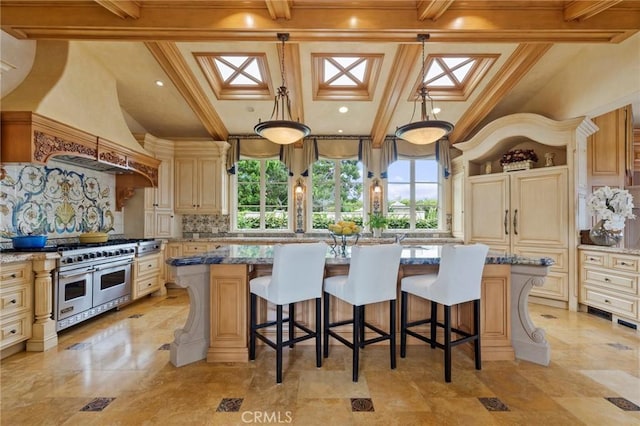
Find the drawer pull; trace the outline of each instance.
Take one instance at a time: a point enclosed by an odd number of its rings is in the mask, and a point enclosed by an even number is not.
[[[16,277],[17,279],[17,275],[14,273],[13,272],[10,276],[10,277],[15,279]]]
[[[591,257],[588,259],[591,261],[595,261],[598,259]]]
[[[621,264],[620,265],[624,266],[628,266],[629,265],[625,262],[623,261],[619,263]]]
[[[16,299],[13,299],[9,301],[9,303],[14,304],[18,303],[17,302]]]
[[[11,331],[10,329],[10,334],[16,334],[17,332],[17,330],[13,329]]]
[[[605,299],[604,302],[610,304],[611,302],[607,299]]]
[[[604,281],[606,282],[610,282],[612,281],[608,278],[604,278]]]

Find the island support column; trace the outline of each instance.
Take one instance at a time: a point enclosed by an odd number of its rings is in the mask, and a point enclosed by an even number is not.
[[[512,265],[511,269],[512,289],[511,296],[513,309],[511,310],[512,338],[513,347],[517,358],[525,360],[546,366],[549,364],[551,352],[550,346],[545,337],[545,330],[535,326],[531,320],[528,310],[528,297],[531,290],[534,286],[543,286],[549,267],[525,265]]]
[[[179,367],[206,358],[209,345],[209,298],[210,294],[209,275],[209,265],[189,265],[191,266],[172,267],[177,286],[188,289],[190,305],[188,318],[183,328],[175,330],[174,335],[175,339],[170,346],[170,361],[174,366]]]
[[[34,301],[35,307],[35,321],[33,325],[32,337],[26,342],[26,350],[41,352],[57,346],[58,338],[55,327],[56,325],[55,321],[51,319],[53,302],[53,283],[51,273],[56,265],[56,259],[38,259],[33,261],[33,269],[36,275],[34,287],[35,291]]]

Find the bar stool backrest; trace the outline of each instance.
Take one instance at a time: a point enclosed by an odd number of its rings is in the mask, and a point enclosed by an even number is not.
[[[274,253],[271,283],[269,287],[269,298],[273,303],[284,304],[321,297],[325,263],[328,248],[326,242],[312,243],[280,244],[274,247]]]
[[[357,306],[383,301],[396,299],[398,272],[402,249],[401,244],[383,244],[379,245],[359,246],[352,247],[349,273],[344,295]]]
[[[442,249],[440,264],[437,277],[429,289],[432,299],[439,303],[451,306],[460,303],[481,298],[481,280],[485,262],[489,247],[483,244],[473,244],[471,245],[445,245]]]

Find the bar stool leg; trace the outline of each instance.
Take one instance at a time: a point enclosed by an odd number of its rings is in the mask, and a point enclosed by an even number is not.
[[[353,314],[354,318],[353,331],[353,360],[352,365],[353,373],[352,378],[353,382],[358,382],[359,358],[359,354],[360,344],[359,340],[360,332],[360,311],[359,306],[353,306]]]
[[[406,358],[406,345],[407,335],[406,331],[407,323],[407,312],[408,308],[407,305],[408,297],[408,293],[402,290],[401,295],[401,347],[400,354],[401,358]]]
[[[444,361],[445,365],[445,382],[451,382],[451,307],[447,305],[444,305],[444,345],[445,357]]]
[[[389,300],[390,306],[390,365],[391,369],[396,369],[396,300]]]
[[[330,297],[331,297],[328,293],[324,292],[324,311],[323,334],[324,356],[326,359],[329,354],[329,335],[330,313]]]
[[[316,363],[318,368],[322,366],[321,340],[321,330],[322,326],[321,319],[321,298],[315,298],[315,316],[316,328],[315,330],[316,334],[315,338],[316,350]]]
[[[256,317],[257,313],[256,314],[257,296],[251,292],[250,297],[250,333],[249,356],[249,360],[255,360],[256,340],[256,325],[257,321]]]
[[[431,348],[435,348],[436,346],[436,337],[437,315],[437,303],[433,301],[431,301],[431,317],[430,321],[431,343]]]
[[[281,384],[282,380],[282,360],[283,338],[283,322],[282,305],[277,305],[276,311],[276,370],[276,382]]]
[[[295,337],[295,327],[294,323],[295,319],[295,303],[290,303],[289,306],[289,339],[290,341],[294,339]],[[293,349],[295,345],[292,343],[288,346]]]
[[[474,333],[476,337],[474,342],[475,362],[475,367],[477,370],[481,370],[481,352],[480,329],[480,300],[476,299],[473,303],[474,303]]]
[[[360,326],[359,324],[360,330],[360,345],[361,349],[364,349],[365,343],[365,305],[361,305],[363,306],[360,306]]]

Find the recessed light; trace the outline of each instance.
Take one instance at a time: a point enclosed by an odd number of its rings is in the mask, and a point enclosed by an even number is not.
[[[339,128],[338,133],[343,133],[343,131],[344,130],[340,129]]]
[[[157,86],[162,87],[164,86],[164,82],[161,80],[156,80],[155,83]]]
[[[339,109],[340,114],[341,113],[345,113],[349,111],[349,108],[345,106],[341,106]]]
[[[441,112],[441,108],[437,107],[436,107],[432,109],[432,113],[435,114],[437,114]]]

